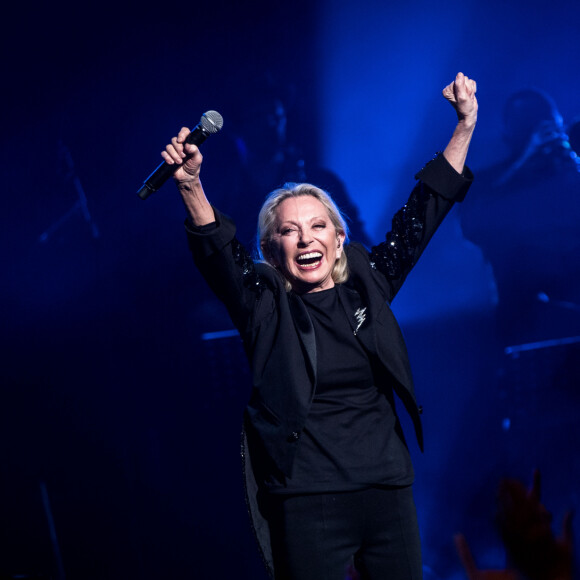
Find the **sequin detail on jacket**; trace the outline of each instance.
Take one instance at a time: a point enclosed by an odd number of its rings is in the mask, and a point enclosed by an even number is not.
[[[385,242],[373,247],[370,254],[371,266],[389,279],[398,279],[410,270],[414,263],[416,249],[422,238],[425,224],[427,203],[432,194],[425,190],[422,184],[412,192],[408,201],[393,217],[391,231],[387,233]]]
[[[262,291],[267,287],[261,276],[256,272],[255,265],[249,253],[243,245],[234,237],[231,242],[232,252],[233,257],[236,264],[242,270],[242,278],[244,286],[255,293],[257,298],[261,297]]]

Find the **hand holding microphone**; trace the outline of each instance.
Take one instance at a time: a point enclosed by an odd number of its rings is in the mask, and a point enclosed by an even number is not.
[[[183,171],[183,176],[190,175],[194,178],[198,176],[202,158],[197,147],[203,143],[208,136],[217,132],[223,127],[223,119],[217,111],[208,111],[202,115],[199,123],[190,133],[188,128],[182,128],[177,137],[173,138],[171,143],[162,154],[164,160],[146,180],[137,193],[141,199],[145,199],[160,188],[166,181],[178,171]],[[188,160],[183,164],[184,159]],[[188,155],[192,156],[187,159]]]
[[[197,145],[190,143],[187,139],[191,132],[189,128],[183,127],[179,132],[177,136],[173,137],[165,149],[161,154],[165,162],[172,170],[172,175],[177,182],[192,181],[198,178],[203,157]]]

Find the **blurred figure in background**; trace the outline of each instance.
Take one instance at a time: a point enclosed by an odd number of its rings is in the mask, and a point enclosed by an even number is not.
[[[461,210],[461,222],[465,237],[480,247],[493,269],[498,291],[498,338],[503,346],[580,334],[580,231],[577,226],[580,219],[580,164],[565,132],[563,119],[551,97],[538,89],[526,89],[513,94],[506,103],[504,111],[504,140],[510,150],[506,160],[481,172],[481,177],[474,185],[473,203]]]
[[[500,478],[502,473],[520,466],[524,455],[527,462],[547,466],[559,485],[560,495],[553,500],[556,510],[577,502],[577,483],[580,476],[580,458],[570,447],[580,436],[577,412],[580,401],[577,387],[580,380],[580,174],[573,143],[577,143],[577,128],[566,125],[551,96],[539,90],[527,89],[511,95],[506,102],[503,121],[504,139],[510,153],[504,161],[479,172],[472,189],[471,203],[460,208],[461,224],[465,237],[481,248],[483,255],[492,267],[497,288],[496,331],[488,373],[478,386],[487,405],[498,443],[486,462],[486,470]],[[512,483],[504,483],[502,497],[521,504],[522,490]],[[483,576],[471,575],[471,579],[509,578],[486,571]],[[576,136],[576,142],[567,132]]]
[[[573,166],[575,157],[572,152],[564,128],[564,121],[553,99],[547,94],[536,89],[526,89],[513,94],[508,100],[504,109],[504,139],[510,150],[511,154],[495,180],[495,185],[507,184],[514,178],[521,178],[521,171],[531,172],[537,174],[541,173],[547,177]]]
[[[572,149],[576,155],[576,159],[580,154],[580,115],[579,117],[574,118],[567,128],[568,140]]]

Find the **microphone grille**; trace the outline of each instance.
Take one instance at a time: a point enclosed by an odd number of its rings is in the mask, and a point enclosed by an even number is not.
[[[201,118],[200,122],[204,130],[211,134],[217,133],[223,126],[223,119],[221,115],[216,111],[211,110],[204,113]]]

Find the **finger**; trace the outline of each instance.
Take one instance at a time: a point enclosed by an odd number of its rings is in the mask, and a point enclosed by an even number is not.
[[[471,92],[472,80],[467,76],[462,73],[458,73],[455,83],[456,91],[456,97],[459,99],[465,99],[471,97]]]
[[[171,158],[171,157],[166,151],[162,151],[161,154],[162,157],[167,164],[172,165],[176,162]]]
[[[442,92],[444,97],[448,100],[453,101],[455,100],[454,82],[452,82],[444,88]]]
[[[476,83],[473,79],[468,79],[466,82],[465,88],[467,93],[469,97],[471,97],[475,94],[476,90]]]
[[[470,549],[464,534],[457,533],[459,534],[455,534],[454,539],[456,550],[466,572],[468,578],[473,579],[477,573],[477,569]]]
[[[477,83],[473,80],[469,82],[469,86],[468,91],[469,89],[469,95],[472,97],[477,91]]]
[[[464,77],[464,88],[465,92],[469,94],[470,89],[472,81],[469,77],[465,76]]]
[[[463,78],[462,81],[455,83],[455,98],[458,105],[462,105],[471,99],[471,95],[469,91],[469,87]]]
[[[195,144],[185,143],[184,148],[186,155],[192,157],[196,156],[199,152],[198,148]]]
[[[177,139],[179,143],[184,143],[187,137],[190,133],[191,132],[189,128],[187,127],[182,127],[179,132],[177,136]]]
[[[182,158],[186,156],[185,152],[184,151],[184,145],[183,141],[180,141],[179,135],[171,139],[171,143],[176,152],[177,152]]]
[[[179,151],[173,143],[167,145],[165,150],[162,154],[163,158],[169,163],[174,163],[181,164],[184,156],[180,150],[182,150],[182,145],[176,146],[180,148]]]

